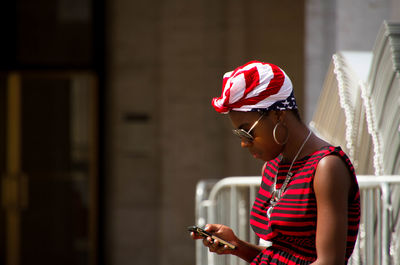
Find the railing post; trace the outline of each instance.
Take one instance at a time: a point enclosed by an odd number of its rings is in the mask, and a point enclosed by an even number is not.
[[[230,199],[230,214],[231,228],[237,233],[239,232],[238,221],[238,215],[239,211],[238,206],[238,190],[237,186],[231,186]],[[230,257],[229,255],[230,263],[230,264],[234,265],[238,265],[238,260],[236,256],[231,255]]]
[[[368,232],[374,231],[374,225],[375,225],[374,221],[369,217],[374,216],[373,209],[375,207],[366,207],[363,215],[364,219],[365,235],[365,253],[366,263],[369,264],[374,264],[375,262],[375,249],[374,244],[375,246],[374,240],[375,238],[373,234]],[[369,203],[374,200],[374,192],[372,189],[368,189],[364,191],[364,197],[363,199],[364,205],[370,204]]]
[[[391,209],[390,194],[390,186],[388,182],[385,182],[381,184],[382,194],[382,202],[383,206],[382,217],[382,242],[381,240],[382,246],[382,265],[389,265],[390,263],[390,257],[389,253],[390,249],[389,250],[390,241],[389,243],[390,237],[389,231],[390,225],[390,217],[389,219]]]
[[[209,220],[205,223],[214,223],[216,218],[215,215],[215,201],[211,200],[208,206],[208,216]],[[214,265],[215,258],[214,257],[211,252],[207,252],[207,265]]]

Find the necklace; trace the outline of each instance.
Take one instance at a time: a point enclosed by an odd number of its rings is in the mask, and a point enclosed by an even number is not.
[[[271,194],[270,204],[270,208],[267,211],[267,215],[270,220],[270,217],[273,209],[276,205],[280,199],[283,193],[284,192],[289,181],[293,175],[293,172],[291,172],[292,167],[294,163],[298,157],[312,133],[311,129],[308,135],[304,141],[303,142],[297,153],[292,161],[285,179],[284,182],[279,190],[276,189],[277,183],[278,173],[279,169],[277,170],[274,181],[274,185],[273,190]]]

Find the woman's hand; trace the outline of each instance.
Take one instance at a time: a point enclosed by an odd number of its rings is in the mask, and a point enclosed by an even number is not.
[[[238,245],[238,239],[232,230],[232,229],[227,226],[219,224],[207,224],[205,228],[206,231],[232,244],[237,247]],[[232,254],[236,251],[232,249],[225,245],[220,244],[219,239],[214,239],[210,237],[205,238],[193,232],[192,231],[191,235],[193,239],[203,239],[203,244],[208,247],[210,252],[221,254]]]
[[[209,251],[214,253],[221,254],[231,254],[235,255],[249,263],[265,248],[260,246],[256,245],[240,240],[234,233],[232,229],[227,226],[220,224],[207,224],[205,228],[206,231],[230,243],[236,247],[234,250],[225,245],[220,245],[218,240],[214,239],[210,237],[205,238],[199,235],[192,232],[191,235],[193,239],[202,239],[205,246],[209,248]]]

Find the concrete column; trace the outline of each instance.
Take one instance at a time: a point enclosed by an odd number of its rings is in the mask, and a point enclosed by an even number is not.
[[[380,26],[384,20],[399,20],[400,12],[399,1],[393,0],[328,0],[326,1],[306,0],[306,43],[305,47],[306,59],[305,67],[306,71],[306,122],[311,120],[321,91],[332,55],[338,51],[349,50],[372,51]]]
[[[384,19],[390,19],[392,0],[337,0],[337,9],[336,18],[337,24],[336,33],[337,31],[336,40],[336,50],[354,50],[371,51],[373,48],[377,34]]]
[[[158,22],[158,1],[131,1],[117,0],[108,2],[107,8],[108,60],[107,109],[108,121],[107,172],[105,200],[106,204],[106,235],[105,250],[107,250],[105,264],[159,264],[159,255],[151,255],[158,247],[157,241],[160,231],[160,221],[159,210],[161,206],[160,189],[158,131],[158,112],[159,66],[158,61],[160,44]]]
[[[185,228],[194,224],[194,199],[197,180],[206,178],[209,174],[210,165],[216,166],[212,171],[218,173],[218,146],[217,139],[209,134],[219,134],[216,129],[221,127],[216,119],[211,117],[210,97],[214,82],[209,82],[216,77],[211,75],[208,68],[209,62],[215,60],[207,54],[220,51],[219,44],[215,47],[214,37],[218,40],[220,36],[209,36],[205,29],[211,25],[207,19],[215,19],[207,15],[208,10],[207,1],[198,1],[172,0],[161,6],[160,27],[161,45],[160,63],[161,67],[160,74],[159,100],[161,117],[159,138],[161,163],[161,181],[162,191],[159,195],[161,200],[161,216],[159,223],[161,229],[159,237],[160,246],[157,250],[161,265],[184,265],[194,261],[194,244]],[[214,71],[219,64],[213,64]]]
[[[306,14],[305,31],[305,110],[305,121],[308,123],[312,118],[321,92],[332,54],[335,52],[336,34],[336,23],[335,19],[336,15],[336,0],[328,0],[324,1],[316,0],[307,0],[305,9]]]

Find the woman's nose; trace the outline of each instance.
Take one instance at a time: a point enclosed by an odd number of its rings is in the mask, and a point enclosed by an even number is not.
[[[241,141],[241,146],[242,148],[246,148],[250,146],[252,143],[252,142],[244,138],[242,138]]]

